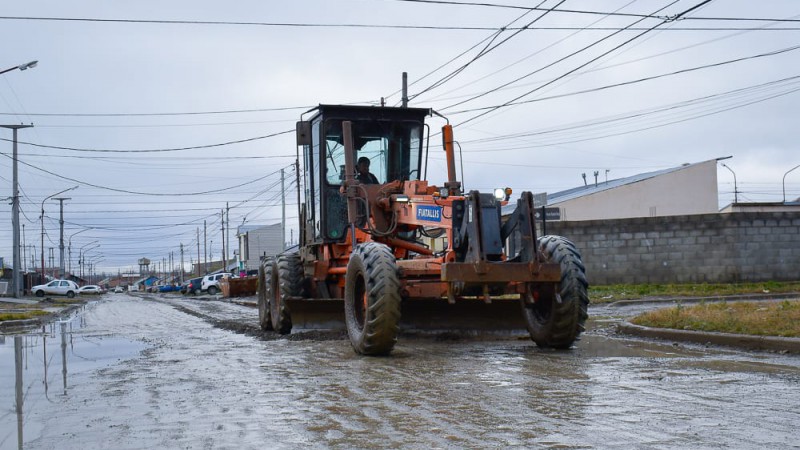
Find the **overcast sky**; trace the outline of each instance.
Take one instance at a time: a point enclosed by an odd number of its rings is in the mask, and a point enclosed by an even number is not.
[[[238,225],[272,224],[280,219],[280,169],[285,168],[290,235],[297,236],[293,164],[296,146],[292,130],[302,111],[321,103],[398,104],[402,71],[409,72],[411,106],[433,108],[449,118],[463,152],[464,182],[467,190],[511,186],[515,191],[556,192],[583,184],[581,173],[601,181],[728,156],[726,164],[736,175],[740,201],[782,201],[784,173],[800,163],[796,147],[800,80],[800,3],[790,0],[765,2],[717,0],[689,12],[682,20],[668,20],[704,2],[700,0],[516,1],[502,4],[570,10],[563,12],[387,0],[295,1],[140,1],[135,2],[28,0],[0,5],[0,70],[38,59],[37,68],[0,74],[0,124],[34,124],[19,132],[19,173],[27,267],[39,266],[42,200],[65,189],[80,186],[64,194],[65,239],[71,242],[73,272],[81,246],[102,271],[134,269],[140,256],[161,262],[172,252],[179,263],[182,243],[186,266],[197,259],[198,229],[202,243],[205,220],[209,251],[219,260],[222,242],[220,212],[229,203],[232,240]],[[12,196],[11,130],[0,130],[0,198]],[[45,201],[45,260],[52,247],[58,265],[58,201]],[[0,253],[11,266],[11,207],[7,199],[0,210]],[[733,173],[721,166],[718,173],[720,206],[733,201]],[[428,178],[440,183],[446,173],[440,152],[433,151]],[[800,197],[800,169],[786,176],[787,199]],[[434,131],[445,122],[431,119]],[[724,20],[720,18],[783,20]]]

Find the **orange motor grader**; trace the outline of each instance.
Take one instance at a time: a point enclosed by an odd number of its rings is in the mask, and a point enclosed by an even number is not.
[[[287,335],[293,329],[346,328],[355,352],[366,355],[384,355],[392,351],[400,330],[474,331],[526,329],[538,347],[570,348],[583,329],[588,307],[587,280],[579,252],[569,240],[558,236],[536,236],[533,195],[523,191],[514,210],[503,219],[500,207],[507,204],[511,189],[501,188],[492,193],[464,192],[457,180],[452,127],[448,124],[441,129],[448,180],[439,188],[426,182],[430,133],[424,118],[437,113],[428,109],[412,108],[321,105],[306,113],[312,116],[297,123],[298,160],[303,159],[303,170],[298,173],[298,192],[300,239],[298,249],[262,259],[259,274],[259,321],[262,328]],[[369,170],[375,177],[356,176],[356,160],[370,159]]]

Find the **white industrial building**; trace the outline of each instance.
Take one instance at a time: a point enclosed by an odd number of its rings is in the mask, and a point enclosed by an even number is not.
[[[281,252],[283,246],[281,242],[282,237],[281,223],[269,225],[244,225],[237,228],[237,237],[239,242],[238,261],[240,270],[257,270],[259,266],[260,257],[264,255],[269,256],[273,256]]]
[[[717,179],[717,159],[641,174],[619,179],[593,183],[556,193],[547,194],[547,208],[559,208],[560,220],[575,221],[704,214],[719,213]],[[516,207],[516,203],[512,202],[504,208],[503,214],[508,214]]]

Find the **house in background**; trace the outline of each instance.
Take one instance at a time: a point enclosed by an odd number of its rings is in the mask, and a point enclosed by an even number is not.
[[[547,195],[547,208],[558,208],[561,221],[576,221],[706,214],[719,212],[717,178],[717,163],[719,159],[705,161],[619,179],[595,183]],[[509,215],[516,207],[516,202],[511,202],[503,208],[503,216]]]
[[[240,271],[247,271],[255,270],[259,269],[260,257],[264,255],[273,256],[281,252],[283,248],[281,241],[281,223],[269,225],[244,225],[237,228],[237,237],[239,242],[238,257],[238,266]]]

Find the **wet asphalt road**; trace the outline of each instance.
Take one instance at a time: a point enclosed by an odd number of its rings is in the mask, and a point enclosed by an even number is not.
[[[800,357],[620,338],[610,331],[615,319],[626,312],[607,307],[590,309],[592,327],[575,349],[565,352],[542,351],[526,340],[455,341],[415,338],[401,339],[391,358],[356,357],[346,339],[336,334],[287,339],[256,333],[257,310],[225,302],[116,294],[92,303],[65,325],[53,324],[24,336],[23,413],[15,414],[14,338],[7,336],[0,343],[0,448],[18,448],[21,429],[23,449],[262,448],[799,448]]]

